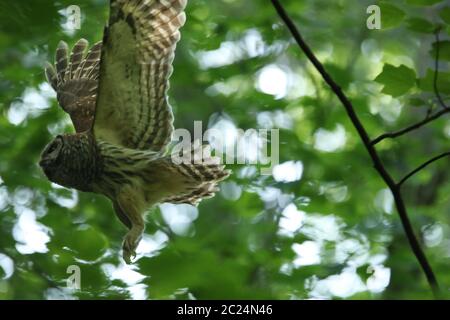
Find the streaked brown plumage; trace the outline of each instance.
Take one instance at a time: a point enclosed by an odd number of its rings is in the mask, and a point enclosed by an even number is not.
[[[56,92],[59,104],[71,117],[76,133],[57,136],[43,151],[40,164],[49,180],[64,186],[102,194],[110,198],[117,216],[129,229],[123,243],[123,256],[126,263],[130,262],[144,230],[144,212],[156,203],[164,202],[197,204],[204,198],[213,196],[217,189],[217,183],[227,177],[230,173],[214,158],[203,159],[202,163],[187,163],[175,164],[165,150],[173,131],[173,117],[171,108],[167,101],[168,79],[171,73],[176,44],[180,38],[179,28],[185,23],[184,9],[187,0],[111,0],[109,25],[105,28],[103,41],[96,44],[85,54],[88,43],[82,38],[73,47],[69,60],[67,43],[60,42],[56,51],[56,67],[46,64],[46,77]],[[192,152],[202,152],[202,147],[192,149]]]

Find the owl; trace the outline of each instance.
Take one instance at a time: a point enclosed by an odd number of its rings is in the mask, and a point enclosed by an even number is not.
[[[67,44],[61,41],[56,50],[55,64],[46,63],[45,70],[47,79],[56,92],[59,105],[70,115],[76,133],[59,135],[44,148],[39,164],[48,179],[54,183],[81,191],[101,194],[110,199],[117,217],[129,229],[123,240],[123,259],[130,264],[145,228],[145,212],[156,204],[165,202],[197,205],[202,199],[213,196],[218,189],[217,184],[231,173],[215,157],[207,156],[201,161],[174,161],[174,156],[167,151],[173,130],[173,114],[167,98],[168,80],[173,70],[172,64],[176,45],[180,38],[179,30],[186,21],[184,10],[187,0],[110,0],[110,19],[104,30],[103,40],[95,44],[88,50],[88,42],[81,38],[70,51]],[[201,146],[191,149],[192,154],[207,149]]]

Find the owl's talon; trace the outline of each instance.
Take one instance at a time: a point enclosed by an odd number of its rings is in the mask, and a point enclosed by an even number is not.
[[[141,235],[137,236],[133,233],[129,232],[126,236],[124,240],[123,247],[123,258],[127,264],[131,264],[131,258],[135,259],[136,255],[136,249],[141,239]]]
[[[131,264],[133,259],[136,257],[136,252],[133,250],[125,246],[125,242],[124,244],[123,249],[123,258],[124,260],[127,264]]]
[[[125,248],[123,251],[123,258],[127,265],[128,264],[132,264],[132,259],[130,258],[135,258],[136,255],[134,253],[130,252],[128,252]]]

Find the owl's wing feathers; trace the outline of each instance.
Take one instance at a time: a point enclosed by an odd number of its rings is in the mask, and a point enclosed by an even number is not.
[[[111,0],[109,26],[105,27],[100,72],[100,79],[97,104],[94,125],[94,133],[97,138],[130,148],[147,150],[160,151],[170,142],[173,129],[173,117],[171,108],[167,100],[168,80],[173,70],[172,65],[176,44],[180,38],[179,28],[184,25],[185,19],[184,9],[188,0]]]
[[[84,39],[80,39],[74,46],[69,57],[69,49],[67,43],[61,41],[58,46],[56,51],[55,66],[47,63],[45,67],[46,78],[57,94],[57,99],[60,105],[70,116],[77,132],[83,132],[91,129],[95,111],[95,106],[100,62],[101,48],[101,42],[94,44],[85,56],[85,52],[88,46],[88,42]]]
[[[169,195],[160,202],[183,203],[197,206],[201,200],[213,197],[218,190],[217,184],[228,177],[232,171],[226,170],[219,157],[211,155],[211,148],[207,145],[200,145],[197,140],[192,146],[190,157],[182,159],[185,160],[176,164],[172,162],[173,154],[161,160],[170,159],[168,169],[177,173],[173,177],[178,181],[184,181],[187,179],[188,183],[179,183],[182,188],[176,195]],[[175,177],[179,174],[179,178]]]

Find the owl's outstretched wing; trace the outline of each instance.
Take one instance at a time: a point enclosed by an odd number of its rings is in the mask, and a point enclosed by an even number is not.
[[[47,63],[45,69],[46,76],[48,81],[56,92],[58,101],[63,110],[67,112],[70,116],[76,131],[83,132],[91,129],[95,111],[96,96],[97,92],[101,49],[101,42],[94,44],[90,49],[86,55],[85,52],[88,46],[88,42],[84,39],[80,39],[74,46],[69,59],[69,49],[67,43],[61,41],[56,49],[55,65]]]
[[[130,148],[160,151],[170,142],[173,126],[173,117],[171,108],[167,100],[168,80],[173,70],[172,65],[176,44],[180,38],[179,28],[185,23],[185,17],[184,10],[187,0],[111,0],[109,25],[105,28],[100,69],[99,89],[94,124],[94,133],[97,138]]]

